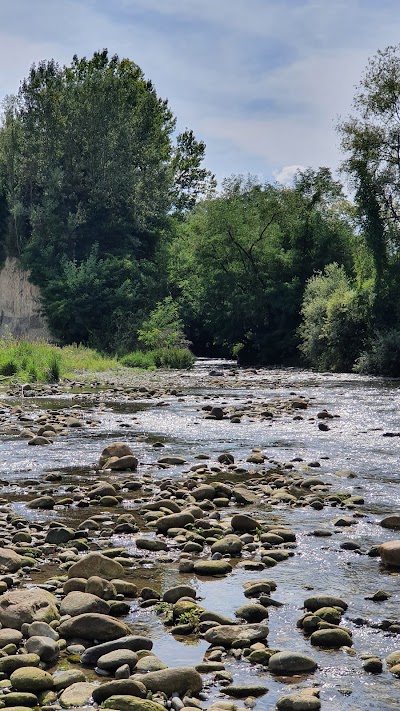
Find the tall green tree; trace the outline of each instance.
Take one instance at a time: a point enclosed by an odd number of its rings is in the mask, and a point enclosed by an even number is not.
[[[307,279],[335,258],[351,266],[351,249],[352,229],[350,221],[338,208],[339,200],[343,201],[343,195],[326,170],[310,171],[300,177],[293,188],[285,188],[275,185],[261,185],[254,179],[236,175],[225,181],[220,195],[215,199],[201,203],[178,228],[178,237],[171,247],[169,267],[173,294],[181,300],[187,334],[199,353],[207,347],[212,352],[239,353],[242,360],[270,363],[287,362],[296,357],[297,335],[302,297]]]
[[[159,268],[162,252],[159,248],[160,239],[170,228],[171,212],[179,213],[193,205],[205,191],[212,188],[213,177],[202,165],[206,146],[188,130],[174,139],[175,120],[167,101],[158,97],[152,83],[135,63],[102,50],[89,59],[74,56],[71,65],[62,67],[52,60],[33,65],[17,96],[6,99],[0,135],[0,237],[5,252],[19,257],[42,290],[44,307],[54,333],[68,340],[75,338],[100,345],[99,299],[108,304],[110,324],[103,345],[112,348],[112,332],[117,333],[120,323],[140,325],[139,318],[131,319],[132,311],[145,317],[163,296],[164,277]],[[74,325],[73,310],[81,309]],[[109,287],[112,283],[115,295],[114,302]]]
[[[389,46],[370,59],[360,83],[356,91],[353,103],[354,114],[338,125],[346,158],[343,166],[350,178],[359,210],[363,229],[374,259],[378,290],[380,289],[388,263],[393,255],[398,253],[400,248],[400,46]]]

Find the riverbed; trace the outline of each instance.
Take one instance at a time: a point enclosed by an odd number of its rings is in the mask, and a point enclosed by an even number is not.
[[[362,670],[362,655],[366,653],[383,658],[400,647],[400,635],[384,628],[383,621],[400,622],[400,573],[383,568],[379,558],[367,555],[373,545],[399,538],[400,534],[380,527],[382,517],[400,511],[400,382],[352,375],[319,374],[291,369],[238,369],[233,362],[200,360],[192,371],[185,373],[156,373],[127,375],[126,371],[106,374],[90,381],[84,376],[60,388],[43,389],[41,393],[4,388],[1,399],[5,406],[21,409],[15,416],[15,427],[29,426],[42,411],[68,412],[85,422],[84,428],[73,428],[46,447],[29,447],[26,440],[2,427],[0,464],[1,496],[24,520],[45,522],[56,520],[76,526],[89,511],[73,504],[57,505],[50,511],[34,511],[26,505],[32,497],[53,488],[45,478],[51,472],[61,472],[63,481],[57,486],[57,497],[71,495],[82,481],[95,483],[100,477],[94,465],[104,447],[116,440],[129,443],[139,461],[138,472],[151,474],[154,483],[188,477],[200,454],[209,456],[208,465],[217,464],[214,476],[218,476],[218,456],[227,451],[252,474],[254,468],[246,462],[253,450],[263,452],[269,465],[286,466],[308,476],[317,476],[336,493],[361,497],[365,502],[345,513],[354,517],[352,526],[335,526],[338,510],[328,505],[319,510],[278,503],[272,506],[261,500],[243,508],[232,502],[223,514],[245,511],[268,524],[285,525],[297,533],[291,557],[266,572],[278,584],[274,596],[284,605],[269,608],[269,648],[297,651],[311,655],[319,665],[315,673],[306,677],[281,679],[273,676],[263,667],[228,657],[225,666],[237,683],[264,683],[269,691],[255,701],[255,708],[264,711],[275,708],[276,699],[293,690],[318,686],[323,710],[386,711],[399,707],[400,683],[384,666],[383,673],[373,675]],[[194,586],[204,608],[232,617],[243,601],[243,583],[264,575],[235,566],[227,578],[205,579],[178,572],[179,550],[173,550],[165,563],[156,555],[138,563],[134,581],[162,591],[181,582]],[[338,595],[350,604],[341,622],[353,635],[353,647],[327,651],[312,647],[295,622],[303,615],[303,601],[311,592]],[[174,638],[152,608],[144,609],[135,600],[125,621],[138,633],[150,634],[154,643],[153,651],[170,666],[193,666],[201,662],[208,645],[200,636]],[[204,708],[221,697],[221,688],[207,675]],[[134,534],[123,534],[112,537],[111,544],[135,552]],[[207,419],[207,406],[218,407],[231,414],[240,410],[240,418]],[[164,469],[157,465],[160,454],[182,457],[186,463]],[[141,504],[128,494],[117,510],[135,511]],[[55,573],[49,563],[48,570],[31,574],[31,582],[41,581]],[[304,399],[308,408],[289,412],[284,403]],[[365,599],[382,589],[390,596],[380,603]],[[357,549],[340,548],[345,540],[360,544]],[[273,417],[259,416],[263,408],[272,410]],[[317,417],[324,410],[331,416],[325,420]],[[327,531],[326,537],[313,534],[320,529]],[[319,429],[320,422],[327,422],[327,430]]]

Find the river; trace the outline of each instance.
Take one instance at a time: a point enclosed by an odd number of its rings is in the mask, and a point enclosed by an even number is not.
[[[225,666],[237,682],[261,680],[270,691],[256,701],[255,708],[264,711],[274,708],[277,699],[290,690],[315,686],[321,689],[322,708],[331,711],[386,711],[400,707],[400,682],[385,667],[382,674],[371,675],[362,670],[362,653],[375,654],[382,658],[400,648],[400,635],[382,629],[382,621],[400,622],[400,573],[383,569],[379,558],[366,555],[372,546],[400,535],[379,526],[380,520],[389,513],[400,513],[400,386],[399,382],[346,374],[319,374],[291,369],[237,369],[232,362],[199,360],[192,372],[149,375],[143,376],[148,391],[132,396],[122,374],[108,374],[108,383],[100,378],[96,383],[44,392],[29,398],[3,390],[2,403],[23,408],[28,426],[42,410],[70,412],[85,420],[87,428],[72,430],[48,447],[32,447],[2,426],[0,471],[2,504],[12,501],[13,509],[28,521],[53,519],[79,523],[83,516],[82,510],[73,506],[57,506],[51,511],[32,511],[25,505],[29,498],[52,487],[44,477],[51,471],[63,472],[63,479],[57,490],[58,497],[73,492],[82,480],[95,482],[99,476],[92,468],[104,446],[117,439],[130,443],[140,461],[139,471],[151,471],[155,481],[162,481],[167,472],[155,466],[160,450],[154,447],[155,442],[163,444],[162,455],[182,456],[189,464],[168,469],[168,478],[180,477],[195,464],[198,453],[209,455],[214,462],[221,452],[230,452],[237,462],[245,463],[253,448],[261,449],[270,462],[286,463],[307,474],[318,476],[336,492],[364,497],[353,526],[339,527],[332,525],[339,511],[327,505],[321,510],[280,504],[251,506],[247,510],[266,522],[286,525],[296,532],[297,542],[292,558],[265,572],[277,582],[276,597],[284,606],[270,609],[268,647],[306,652],[318,662],[318,671],[306,678],[278,680],[262,668],[229,658]],[[183,579],[196,588],[205,608],[231,616],[243,601],[243,582],[263,577],[263,573],[236,568],[227,578],[204,580],[177,572],[177,557],[160,563],[155,559],[138,570],[137,579],[164,589]],[[315,650],[296,626],[309,591],[337,594],[350,604],[341,623],[353,633],[353,647],[334,651]],[[169,666],[194,665],[201,661],[208,644],[203,640],[171,637],[155,613],[134,603],[128,620],[135,629],[151,631],[155,651]],[[267,419],[254,416],[254,408],[283,402],[291,398],[307,398],[308,409]],[[203,407],[207,405],[242,409],[240,421],[205,419]],[[364,599],[381,588],[391,595],[387,600],[379,603]],[[219,688],[208,679],[206,705],[219,697]],[[335,416],[326,420],[330,429],[321,432],[317,413],[324,410]],[[113,544],[134,548],[133,536],[123,535],[113,538]],[[345,541],[357,542],[360,548],[350,551],[339,546]],[[140,504],[128,496],[123,506],[132,511]],[[321,537],[312,534],[317,529],[325,529],[332,535]]]

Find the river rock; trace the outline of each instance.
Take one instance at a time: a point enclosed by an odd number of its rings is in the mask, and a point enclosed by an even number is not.
[[[183,457],[175,456],[165,456],[159,459],[158,458],[158,463],[167,465],[172,466],[179,466],[183,465],[187,462],[186,461]]]
[[[277,711],[319,711],[321,708],[321,700],[313,694],[311,690],[306,690],[299,693],[287,695],[284,696],[279,699],[276,704]]]
[[[99,459],[99,467],[102,468],[110,458],[115,457],[119,458],[127,456],[134,454],[131,448],[127,443],[121,442],[114,442],[104,448]]]
[[[60,611],[60,615],[69,615],[73,617],[85,613],[93,612],[92,613],[108,614],[110,610],[109,603],[95,595],[84,592],[74,591],[69,593],[61,602]]]
[[[23,564],[23,558],[17,553],[14,550],[6,548],[0,548],[0,567],[4,572],[11,573],[17,572]]]
[[[166,664],[155,655],[154,654],[150,654],[140,658],[137,663],[136,668],[136,673],[146,673],[154,671],[157,671],[168,668],[168,665]]]
[[[53,674],[54,687],[55,691],[61,691],[69,687],[73,684],[80,682],[85,682],[86,678],[83,672],[79,669],[69,669],[64,671],[58,671]]]
[[[114,711],[165,711],[165,707],[162,705],[150,700],[128,695],[116,695],[108,698],[103,704],[103,708],[110,709]]]
[[[47,663],[54,662],[60,656],[60,649],[56,641],[48,637],[40,636],[32,636],[26,641],[25,646],[27,653],[34,653],[38,655],[41,661]]]
[[[113,581],[106,580],[106,579],[99,576],[91,576],[85,583],[84,592],[92,595],[103,600],[112,600],[116,598],[118,592]],[[104,610],[92,610],[99,612],[108,612],[105,608]]]
[[[27,626],[26,631],[24,626],[24,632],[26,636],[30,637],[37,636],[48,637],[55,641],[59,641],[59,635],[56,630],[52,628],[48,623],[36,621]]]
[[[317,667],[317,663],[310,657],[304,654],[293,652],[282,651],[272,655],[269,660],[268,669],[271,673],[278,675],[290,676],[294,674],[300,674],[314,672]]]
[[[55,499],[51,496],[47,495],[43,495],[32,500],[27,503],[28,508],[35,509],[41,509],[50,510],[54,508],[55,504]]]
[[[94,689],[92,696],[95,703],[100,704],[110,697],[115,696],[127,695],[136,697],[142,699],[146,698],[147,690],[144,684],[131,678],[127,679],[119,679],[106,682]]]
[[[99,553],[93,552],[85,556],[71,566],[68,571],[68,578],[83,578],[88,579],[93,576],[98,576],[110,580],[114,578],[121,578],[125,575],[123,566],[118,562]]]
[[[338,649],[343,646],[352,646],[353,642],[351,636],[348,631],[343,628],[337,627],[336,628],[320,629],[312,633],[310,639],[311,644],[325,649]]]
[[[62,637],[68,638],[75,637],[90,640],[97,640],[101,642],[112,641],[128,635],[130,631],[129,627],[121,622],[107,615],[92,613],[84,613],[63,622],[59,628],[59,632]]]
[[[18,646],[22,640],[23,636],[21,632],[17,630],[9,628],[0,629],[0,649],[10,644],[14,644]]]
[[[163,541],[155,539],[147,538],[137,538],[135,541],[137,549],[147,550],[152,552],[165,551],[169,550],[167,544]]]
[[[138,466],[138,462],[137,458],[133,455],[126,455],[121,457],[113,457],[105,463],[104,467],[112,470],[119,471],[124,471],[129,470],[136,471]]]
[[[49,592],[40,588],[31,588],[29,589],[11,590],[0,597],[0,622],[4,627],[8,627],[20,630],[23,623],[31,623],[36,620],[49,623],[55,620],[59,619],[59,615],[56,598]]]
[[[389,669],[394,666],[396,666],[400,664],[400,649],[391,653],[387,656],[385,660],[387,665]]]
[[[53,527],[49,528],[44,542],[48,543],[58,545],[62,544],[74,539],[75,535],[75,531],[71,528],[65,527]]]
[[[130,649],[119,649],[111,651],[98,658],[96,666],[107,671],[114,672],[121,666],[125,664],[129,665],[131,671],[135,668],[138,660],[138,655]]]
[[[176,586],[170,588],[164,592],[162,600],[169,603],[175,604],[180,598],[185,597],[196,598],[196,590],[190,586],[184,585]]]
[[[138,591],[137,586],[133,582],[117,579],[113,579],[109,582],[111,582],[115,589],[117,594],[121,594],[125,597],[132,598],[136,598]]]
[[[233,643],[239,640],[242,641],[248,641],[250,644],[267,638],[268,632],[268,626],[262,622],[257,624],[227,625],[219,625],[208,630],[204,635],[206,641],[213,646],[217,646],[221,645],[225,647],[231,647]]]
[[[92,696],[93,691],[96,687],[93,683],[85,682],[74,683],[63,691],[59,699],[60,705],[64,708],[81,707],[89,704]]]
[[[31,653],[29,654],[18,654],[5,656],[0,658],[0,672],[9,675],[14,671],[22,667],[27,667],[38,666],[40,662],[40,657],[36,654]]]
[[[400,515],[396,514],[393,514],[388,516],[381,520],[380,525],[385,528],[393,530],[400,530]]]
[[[252,532],[256,530],[258,526],[258,522],[253,518],[247,515],[243,514],[237,514],[232,517],[231,522],[231,526],[234,531],[245,532]]]
[[[304,601],[304,607],[312,612],[316,612],[318,609],[326,607],[338,607],[343,610],[347,610],[348,606],[346,602],[340,598],[332,595],[317,594],[312,596],[311,596]]]
[[[16,670],[10,675],[10,680],[14,689],[20,691],[34,692],[47,690],[53,688],[54,683],[52,676],[47,672],[36,667],[24,667]]]
[[[129,649],[136,652],[140,650],[145,650],[150,651],[153,645],[152,641],[147,638],[133,635],[121,637],[117,640],[102,643],[87,649],[83,653],[81,657],[81,663],[84,665],[96,665],[98,658],[107,653],[119,649]]]
[[[255,603],[250,603],[242,606],[235,611],[236,616],[245,620],[250,623],[256,623],[261,622],[268,617],[268,612],[263,605]]]
[[[232,556],[240,556],[243,547],[243,543],[241,539],[235,534],[229,534],[212,544],[211,549],[211,553],[220,553],[223,555],[228,554]]]
[[[232,685],[226,686],[221,689],[222,693],[230,696],[236,698],[258,697],[263,695],[268,692],[268,687],[261,685],[237,684],[230,684]]]
[[[195,669],[188,667],[176,667],[140,675],[135,675],[134,680],[142,682],[150,692],[162,691],[169,697],[175,692],[179,694],[184,694],[190,691],[194,694],[202,690],[202,679],[200,675]]]
[[[383,563],[391,567],[400,567],[400,540],[395,540],[393,541],[389,541],[384,543],[379,546],[379,552]]]
[[[33,707],[37,707],[38,703],[37,695],[29,692],[15,691],[13,692],[7,693],[6,703],[8,708],[12,711],[26,711]]]
[[[194,516],[190,513],[186,512],[181,512],[163,516],[156,521],[156,526],[157,530],[161,533],[166,533],[169,529],[174,528],[183,528],[189,524],[193,524],[195,520]]]
[[[199,560],[195,562],[193,568],[194,572],[198,575],[207,576],[222,576],[232,572],[232,568],[231,564],[227,561],[223,560]]]

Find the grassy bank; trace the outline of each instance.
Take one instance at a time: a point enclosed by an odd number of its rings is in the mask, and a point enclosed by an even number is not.
[[[0,378],[7,381],[14,380],[32,382],[56,382],[65,377],[74,377],[77,371],[86,371],[90,373],[101,372],[116,369],[119,365],[145,370],[154,370],[158,368],[188,369],[193,366],[194,358],[190,351],[184,348],[162,348],[146,352],[136,351],[119,359],[107,357],[94,350],[76,344],[60,347],[46,343],[21,341],[8,338],[0,341]]]
[[[124,356],[120,360],[121,364],[128,367],[136,368],[140,368],[148,370],[153,370],[157,368],[176,369],[189,369],[193,367],[195,359],[192,353],[187,348],[171,347],[167,347],[145,351],[135,351]]]
[[[74,371],[83,370],[98,372],[112,369],[118,367],[117,359],[108,358],[93,350],[76,344],[64,347],[60,347],[45,343],[37,342],[33,343],[11,339],[0,340],[0,376],[4,379],[14,379],[32,382],[57,382],[60,378],[72,375]]]

